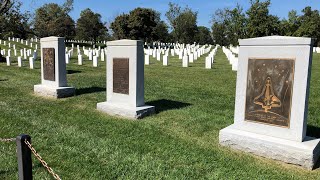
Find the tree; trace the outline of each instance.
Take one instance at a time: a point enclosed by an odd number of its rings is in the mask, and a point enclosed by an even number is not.
[[[279,30],[280,22],[278,17],[276,16],[270,15],[269,12],[270,0],[268,0],[264,2],[260,2],[260,0],[250,0],[251,4],[251,6],[246,13],[248,14],[247,29],[248,37],[255,37],[268,36],[272,35],[279,34]]]
[[[195,37],[197,30],[197,17],[198,13],[193,11],[189,8],[187,7],[183,9],[179,6],[177,4],[169,3],[169,9],[166,13],[166,16],[170,24],[173,31],[173,35],[175,40],[180,42],[181,43],[192,43],[195,41]]]
[[[31,34],[29,21],[30,15],[28,12],[24,13],[21,12],[20,8],[22,4],[20,1],[16,0],[10,0],[6,6],[2,10],[2,14],[0,14],[0,38],[4,38],[5,39],[8,37],[13,37],[24,38],[25,40],[30,32]]]
[[[0,0],[0,14],[2,14],[6,12],[10,9],[10,3],[11,5],[10,0]]]
[[[196,37],[196,42],[197,42],[202,45],[207,44],[213,44],[213,39],[212,41],[211,33],[209,29],[209,28],[203,26],[199,26],[198,29],[198,31]]]
[[[92,9],[87,8],[80,13],[80,17],[77,21],[76,31],[77,37],[78,39],[91,41],[95,44],[97,40],[102,40],[106,38],[107,36],[107,29],[104,23],[103,24],[101,20],[101,16],[99,13],[95,13],[90,10]]]
[[[117,39],[127,39],[129,38],[129,34],[130,30],[128,26],[129,21],[128,23],[129,15],[127,14],[122,14],[118,16],[117,16],[113,22],[111,23],[110,28],[112,29],[114,38]]]
[[[123,38],[131,39],[135,39],[142,40],[146,42],[157,41],[166,41],[168,37],[169,33],[168,32],[168,28],[164,21],[161,22],[160,13],[152,9],[146,8],[137,8],[126,14],[122,14],[116,17],[114,21],[111,24],[110,28],[112,29],[114,38],[117,39],[125,39]]]
[[[297,11],[293,10],[291,10],[288,14],[288,20],[284,19],[281,22],[280,29],[281,35],[289,36],[293,36],[295,32],[296,32],[300,25],[300,22],[298,18]]]
[[[242,7],[239,6],[241,5],[237,5],[236,8],[232,9],[232,10],[227,8],[223,9],[218,9],[213,17],[212,21],[215,26],[216,27],[212,27],[212,29],[215,28],[215,30],[220,29],[221,32],[216,32],[216,30],[213,34],[219,33],[214,37],[221,36],[218,38],[224,37],[223,43],[228,43],[222,45],[230,45],[230,44],[234,45],[238,45],[238,39],[245,38],[246,36],[246,19],[245,14],[241,11],[243,11]],[[218,27],[225,27],[222,29],[218,28]],[[218,26],[218,24],[222,25]]]
[[[212,33],[214,44],[218,44],[222,46],[226,46],[230,45],[229,41],[227,41],[227,39],[225,35],[224,31],[226,28],[225,24],[224,23],[214,22],[212,26]]]
[[[298,23],[297,24],[299,25],[298,28],[294,34],[295,36],[304,37],[311,37],[316,39],[315,45],[320,46],[320,15],[318,10],[312,10],[309,6],[305,8],[301,11],[305,14],[297,18]]]
[[[170,36],[168,31],[168,27],[166,23],[165,22],[160,20],[159,23],[158,21],[156,27],[154,27],[152,33],[151,38],[152,36],[152,41],[156,41],[167,42],[171,41]]]
[[[75,36],[75,23],[73,19],[68,14],[72,8],[72,0],[67,0],[65,4],[62,6],[57,5],[59,4],[52,3],[46,4],[36,10],[35,16],[33,24],[34,24],[34,28],[35,34],[39,37],[55,36],[66,37],[67,39],[72,38]]]
[[[131,39],[135,39],[142,40],[146,42],[151,42],[149,41],[153,39],[151,36],[154,29],[157,25],[157,20],[156,22],[157,14],[154,10],[146,8],[137,8],[131,11],[130,10],[128,21],[128,27],[130,30],[129,35]]]

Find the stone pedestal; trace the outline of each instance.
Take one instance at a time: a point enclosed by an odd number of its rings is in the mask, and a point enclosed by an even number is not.
[[[66,69],[66,61],[65,56],[66,58],[65,49],[64,38],[58,37],[48,37],[40,39],[41,47],[41,85],[34,85],[34,90],[35,94],[42,96],[48,97],[59,98],[63,98],[73,96],[75,92],[75,89],[67,86]]]
[[[286,139],[263,135],[257,133],[253,133],[246,131],[240,130],[232,125],[221,130],[219,134],[219,143],[225,146],[231,147],[231,148],[255,154],[256,155],[270,158],[276,160],[282,161],[287,163],[299,165],[304,167],[308,169],[312,169],[318,158],[320,153],[319,148],[320,150],[319,143],[320,139],[318,139],[306,136],[304,141],[300,142],[287,140]]]
[[[287,163],[299,165],[311,170],[319,158],[320,153],[320,139],[306,136],[308,107],[308,99],[312,57],[312,46],[313,42],[311,38],[273,36],[269,37],[265,37],[239,40],[240,48],[237,73],[237,82],[234,124],[220,131],[219,138],[220,145],[226,146],[265,157],[282,161]]]
[[[128,40],[119,40],[117,41],[113,41],[107,42],[107,73],[107,102],[98,103],[96,108],[100,111],[107,113],[111,115],[116,115],[128,118],[137,119],[142,118],[155,112],[155,107],[151,106],[145,105],[144,98],[144,60],[143,43],[142,41]]]

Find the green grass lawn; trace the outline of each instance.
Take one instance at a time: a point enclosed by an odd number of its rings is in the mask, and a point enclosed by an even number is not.
[[[92,63],[85,58],[84,66],[78,66],[75,57],[71,58],[72,63],[67,66],[69,85],[76,88],[76,96],[70,98],[55,100],[38,97],[33,94],[33,85],[40,83],[40,63],[36,62],[36,69],[31,70],[27,67],[18,68],[16,63],[9,67],[4,63],[0,63],[0,137],[14,137],[23,133],[31,135],[33,144],[36,149],[62,179],[216,179],[320,179],[320,168],[310,172],[299,167],[263,158],[222,147],[218,143],[219,130],[233,124],[236,81],[236,72],[232,72],[227,60],[220,48],[212,70],[205,69],[204,60],[205,56],[199,59],[188,68],[182,68],[182,62],[176,58],[170,57],[168,67],[163,67],[161,63],[152,58],[149,66],[145,66],[145,100],[147,104],[156,106],[157,114],[138,121],[134,121],[110,116],[96,111],[96,103],[106,101],[106,91],[105,62],[100,62],[99,68],[93,68]],[[314,53],[309,106],[308,127],[308,134],[320,137],[320,113],[319,109],[320,101],[320,55]],[[16,156],[15,143],[0,143],[0,179],[18,179]],[[34,179],[50,179],[51,177],[37,160],[33,158],[33,169]]]

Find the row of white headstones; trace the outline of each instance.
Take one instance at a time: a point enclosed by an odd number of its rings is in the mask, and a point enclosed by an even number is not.
[[[320,47],[313,47],[313,52],[316,53],[320,53]]]
[[[25,60],[29,59],[29,63],[30,69],[34,69],[34,60],[37,59],[38,53],[37,55],[38,43],[37,45],[38,39],[35,39],[31,38],[30,41],[32,42],[29,42],[29,40],[24,40],[19,38],[9,37],[8,40],[9,42],[7,43],[6,41],[2,40],[0,40],[0,44],[8,47],[7,51],[6,49],[1,50],[1,55],[6,57],[6,60],[7,66],[11,66],[11,61],[13,57],[13,55],[17,58],[19,68],[20,67],[22,67],[22,62],[23,58]],[[17,57],[17,52],[16,45],[11,43],[10,41],[16,42],[19,43],[27,45],[25,46],[29,46],[33,49],[28,49],[26,48],[20,49],[20,56],[19,56]],[[33,43],[35,43],[35,47],[34,45]],[[12,56],[12,52],[13,50],[13,54]]]
[[[84,45],[82,48],[82,52],[79,45],[77,45],[76,52],[77,50],[78,61],[78,65],[83,65],[83,56],[84,54],[88,59],[88,60],[93,62],[93,67],[98,67],[98,61],[101,60],[102,62],[105,61],[107,52],[106,48],[104,48],[101,49],[100,45],[98,48],[90,49],[92,48],[86,49],[86,48]],[[72,46],[70,50],[69,51],[67,46],[66,49],[66,55],[65,53],[66,64],[69,64],[71,56],[73,56],[74,52],[74,44],[72,44]],[[82,53],[83,51],[83,54]]]
[[[169,62],[169,51],[172,57],[173,56],[177,55],[180,60],[182,60],[182,67],[189,67],[189,63],[193,63],[195,61],[203,55],[208,53],[210,54],[206,57],[205,66],[206,69],[211,69],[214,61],[214,57],[216,53],[218,46],[217,46],[210,52],[211,48],[212,50],[212,45],[208,45],[210,46],[208,47],[205,45],[201,47],[198,45],[193,45],[187,44],[186,47],[183,43],[183,45],[177,44],[173,49],[159,48],[161,47],[150,49],[152,48],[144,49],[145,57],[145,65],[149,65],[150,63],[150,55],[158,61],[161,61],[161,55],[163,55],[162,58],[163,66],[168,66]]]
[[[232,70],[235,71],[239,70],[238,69],[238,57],[235,56],[236,53],[238,56],[239,52],[239,47],[232,47],[231,45],[229,50],[228,48],[223,46],[222,49],[227,58],[229,62],[229,64],[233,65],[232,66]]]
[[[161,55],[163,55],[162,59],[164,66],[168,66],[169,62],[169,52],[171,53],[171,57],[177,55],[182,62],[182,67],[189,67],[189,63],[193,63],[195,61],[203,55],[209,53],[209,54],[205,59],[205,69],[211,69],[217,51],[218,45],[210,52],[212,45],[207,46],[205,45],[201,47],[199,45],[181,44],[175,44],[173,49],[160,48],[160,47],[152,49],[144,49],[145,55],[145,64],[148,65],[150,64],[150,60],[149,56],[151,55],[159,61],[161,61]],[[84,45],[81,50],[79,45],[75,48],[74,45],[73,43],[70,50],[66,46],[65,54],[66,64],[69,64],[71,56],[73,56],[75,49],[78,56],[78,65],[83,65],[83,54],[92,62],[93,67],[98,67],[98,61],[101,60],[102,62],[106,60],[107,49],[99,47],[93,49],[89,48],[87,49]],[[25,40],[17,38],[8,38],[9,41],[14,41],[29,46],[36,49],[27,49],[25,48],[20,50],[20,56],[17,57],[18,61],[18,66],[22,68],[22,59],[26,60],[29,59],[29,63],[30,69],[34,69],[34,60],[37,59],[37,52],[38,44],[35,44],[34,48],[32,42],[38,42],[38,39]],[[8,43],[8,52],[6,58],[7,62],[7,66],[11,66],[11,43]],[[14,56],[17,56],[17,51],[14,43],[12,47],[14,52]],[[5,50],[1,50],[1,54],[5,56],[7,51]],[[77,41],[66,40],[66,42],[79,42]],[[6,47],[7,43],[4,40],[3,43]],[[0,40],[0,45],[2,42],[2,40]],[[104,41],[100,43],[105,43]],[[31,41],[31,43],[28,42]]]
[[[222,47],[223,51],[227,57],[227,58],[229,62],[232,66],[232,70],[235,71],[239,70],[238,69],[238,57],[235,56],[235,54],[238,55],[239,53],[239,46],[234,47],[230,45],[230,48],[224,47]],[[314,47],[313,50],[313,52],[318,53],[320,53],[320,47]]]

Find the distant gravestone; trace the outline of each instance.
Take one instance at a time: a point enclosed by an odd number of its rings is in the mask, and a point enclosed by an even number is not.
[[[145,105],[144,98],[144,60],[143,43],[142,41],[128,40],[120,40],[114,41],[107,42],[107,73],[107,102],[97,103],[97,109],[103,112],[113,115],[117,115],[129,118],[139,119],[151,114],[155,112],[155,107],[151,106]]]
[[[34,85],[34,92],[39,95],[47,97],[62,98],[66,97],[73,96],[75,92],[75,89],[67,86],[66,69],[66,65],[65,56],[66,58],[65,49],[64,38],[58,37],[49,37],[40,39],[41,47],[41,85]]]
[[[312,38],[306,38],[286,37],[278,36],[273,36],[259,38],[245,39],[239,41],[240,47],[238,68],[234,124],[220,131],[219,140],[221,145],[230,147],[259,155],[312,169],[318,159],[320,151],[319,143],[320,139],[306,136],[308,107],[308,97],[312,57]]]

